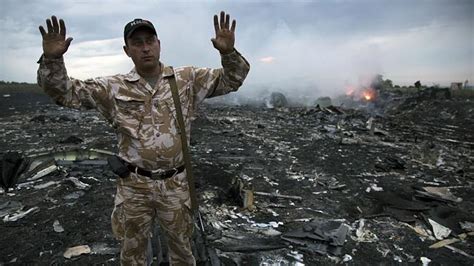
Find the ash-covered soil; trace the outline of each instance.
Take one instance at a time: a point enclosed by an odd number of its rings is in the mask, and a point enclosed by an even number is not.
[[[426,99],[408,98],[378,115],[362,110],[335,108],[298,107],[269,109],[264,107],[203,105],[193,125],[191,147],[205,233],[195,228],[198,233],[207,237],[204,245],[215,252],[222,265],[321,265],[343,263],[358,265],[421,264],[422,258],[431,260],[431,265],[470,265],[474,263],[473,238],[466,226],[474,222],[474,155],[474,102],[468,99]],[[58,169],[39,179],[30,181],[20,178],[16,188],[0,194],[1,233],[0,248],[0,263],[33,264],[119,264],[119,246],[112,235],[110,224],[116,178],[101,159],[77,161],[57,161]],[[30,157],[61,151],[98,149],[112,151],[116,149],[114,132],[95,111],[80,112],[56,106],[46,99],[32,100],[13,94],[7,98],[1,98],[0,135],[0,155],[13,150]],[[323,251],[325,242],[312,239],[289,237],[288,233],[307,227],[315,220],[338,222],[348,229],[339,252]],[[451,229],[451,233],[441,238],[459,240],[444,247],[428,248],[438,241],[428,220],[435,220]],[[239,187],[254,192],[253,206],[243,207],[235,188]],[[67,248],[87,244],[91,252],[68,259],[63,256]],[[437,187],[443,193],[426,195],[418,192],[424,187]],[[12,221],[5,218],[29,210],[22,218]],[[259,192],[290,196],[290,198],[263,195]]]

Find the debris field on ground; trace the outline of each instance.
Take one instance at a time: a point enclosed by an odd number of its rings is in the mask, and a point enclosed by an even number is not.
[[[286,100],[275,94],[276,106],[235,106],[215,104],[203,104],[193,124],[191,146],[200,210],[195,227],[194,250],[199,263],[206,261],[211,265],[308,265],[345,263],[366,265],[400,263],[456,265],[472,265],[474,261],[474,154],[474,100],[467,98],[425,98],[412,95],[389,101],[381,108],[327,105],[306,107],[288,106]],[[112,235],[110,217],[113,207],[116,177],[107,166],[107,156],[117,151],[115,133],[95,111],[77,111],[57,106],[48,100],[23,99],[21,94],[10,94],[1,104],[5,109],[0,118],[0,141],[2,164],[2,185],[11,187],[0,192],[0,229],[2,233],[0,263],[119,264],[119,244]],[[166,260],[166,249],[154,254],[156,260]],[[164,240],[154,239],[155,250]]]

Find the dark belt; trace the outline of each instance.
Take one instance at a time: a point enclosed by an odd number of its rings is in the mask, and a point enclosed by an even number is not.
[[[179,167],[166,170],[150,171],[135,166],[131,164],[127,164],[127,167],[131,172],[136,173],[140,175],[148,177],[155,180],[161,180],[169,178],[176,174],[178,174],[182,172],[185,168],[184,164],[180,166]]]

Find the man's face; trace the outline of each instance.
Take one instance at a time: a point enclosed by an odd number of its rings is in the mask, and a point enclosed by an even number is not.
[[[149,29],[144,28],[142,29],[137,29],[127,40],[126,44],[124,48],[125,53],[131,58],[134,63],[136,68],[142,70],[152,70],[159,64],[160,54],[160,43],[155,34]]]

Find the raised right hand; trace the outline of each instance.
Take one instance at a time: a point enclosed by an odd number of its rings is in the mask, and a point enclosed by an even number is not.
[[[70,37],[66,39],[66,29],[64,21],[60,18],[59,23],[55,16],[51,16],[51,20],[47,18],[46,23],[48,31],[47,33],[43,27],[44,26],[38,26],[41,33],[43,40],[42,44],[43,48],[43,55],[47,58],[60,58],[67,50],[73,38]]]

